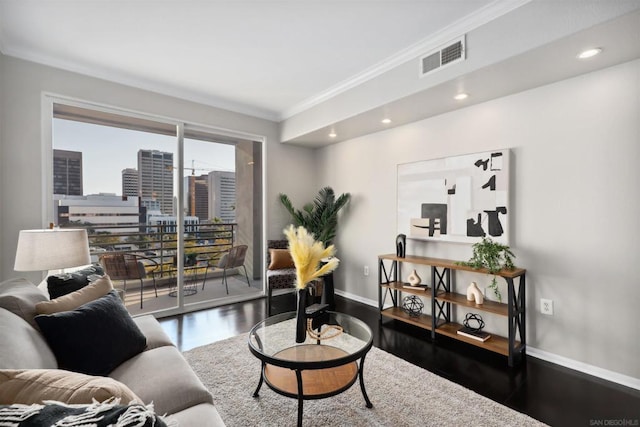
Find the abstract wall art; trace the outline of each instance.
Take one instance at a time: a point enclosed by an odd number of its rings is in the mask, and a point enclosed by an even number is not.
[[[486,152],[409,163],[398,165],[397,174],[398,233],[406,234],[408,238],[415,239],[475,243],[483,237],[489,237],[498,243],[509,244],[508,234],[510,213],[509,202],[509,150],[495,150]]]

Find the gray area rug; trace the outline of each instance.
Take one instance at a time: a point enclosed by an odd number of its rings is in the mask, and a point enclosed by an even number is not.
[[[367,410],[358,382],[342,394],[325,399],[304,401],[303,426],[314,426],[386,426],[390,427],[415,426],[539,426],[545,425],[525,415],[510,409],[461,386],[440,377],[381,350],[373,347],[365,359],[364,379],[368,395],[374,406]],[[250,353],[247,343],[248,334],[238,336],[187,351],[183,354],[199,377],[211,392],[217,409],[228,427],[241,426],[295,426],[297,421],[297,400],[279,395],[264,384],[257,399],[252,397],[260,376],[260,361]]]

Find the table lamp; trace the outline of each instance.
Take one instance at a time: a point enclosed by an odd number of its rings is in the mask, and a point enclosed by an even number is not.
[[[58,270],[90,264],[91,260],[89,251],[88,236],[85,229],[67,229],[51,228],[53,229],[29,230],[21,230],[19,234],[14,269],[16,271]]]

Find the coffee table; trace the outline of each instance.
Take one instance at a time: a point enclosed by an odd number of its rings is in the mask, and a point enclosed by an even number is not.
[[[351,387],[358,378],[367,409],[372,407],[364,386],[363,371],[365,356],[372,346],[372,334],[370,328],[362,321],[352,316],[335,312],[328,312],[328,325],[340,325],[344,331],[333,338],[318,340],[307,337],[304,343],[295,342],[296,320],[296,312],[289,312],[270,317],[254,326],[249,334],[249,349],[262,363],[261,376],[253,396],[258,397],[263,381],[275,392],[298,400],[298,426],[302,426],[303,406],[304,400],[327,398],[342,393]]]

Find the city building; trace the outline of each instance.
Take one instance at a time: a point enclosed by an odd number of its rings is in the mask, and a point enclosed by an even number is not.
[[[178,224],[176,216],[156,213],[150,213],[147,217],[148,228],[150,232],[154,232],[177,233],[177,224]],[[199,218],[192,216],[184,216],[185,233],[197,233],[199,230]]]
[[[138,150],[138,169],[139,195],[144,199],[158,200],[160,204],[160,209],[163,214],[173,215],[173,153],[154,150]]]
[[[198,217],[201,221],[205,221],[209,219],[209,182],[208,175],[195,176],[193,175],[184,177],[184,186],[185,204],[184,202],[185,215]]]
[[[54,195],[57,224],[63,227],[69,223],[76,222],[85,225],[94,225],[98,227],[100,232],[119,233],[138,230],[119,228],[126,226],[135,226],[142,222],[146,219],[146,209],[140,206],[137,197],[120,196],[113,194],[99,194],[95,195],[77,196]]]
[[[208,207],[210,219],[218,218],[224,222],[230,223],[236,221],[236,181],[234,172],[220,171],[213,171],[208,174]]]
[[[122,170],[122,196],[132,196],[136,197],[140,195],[139,186],[139,181],[138,170],[134,168],[127,168]]]
[[[53,152],[53,178],[54,194],[67,195],[83,195],[82,155],[82,152],[54,149]]]

